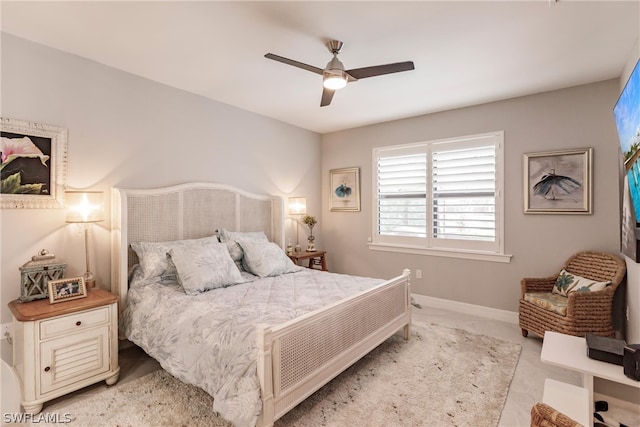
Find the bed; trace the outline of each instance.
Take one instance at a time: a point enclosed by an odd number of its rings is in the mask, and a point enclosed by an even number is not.
[[[257,425],[268,426],[399,330],[409,339],[411,324],[409,270],[390,280],[370,279],[311,270],[304,268],[274,277],[270,276],[244,280],[239,284],[200,293],[192,299],[176,286],[130,286],[130,273],[140,262],[131,244],[138,247],[140,243],[203,240],[219,234],[220,230],[230,230],[239,234],[263,233],[268,241],[284,248],[284,203],[281,197],[254,194],[226,185],[210,183],[190,183],[156,189],[112,189],[112,291],[118,295],[121,318],[131,319],[134,305],[153,304],[153,308],[139,318],[137,322],[153,322],[148,329],[156,330],[156,322],[161,322],[164,311],[158,308],[160,303],[173,297],[199,308],[187,310],[174,308],[175,313],[165,317],[180,316],[187,312],[201,313],[208,304],[205,299],[218,300],[222,292],[227,292],[236,305],[225,305],[234,313],[242,309],[242,304],[261,304],[263,300],[275,300],[277,304],[287,300],[294,300],[304,308],[296,307],[283,317],[271,315],[259,319],[269,321],[260,322],[244,332],[228,332],[228,336],[244,335],[251,337],[249,375],[247,382],[255,381],[257,410],[247,418],[235,417],[240,411],[234,401],[220,409],[215,407],[216,397],[209,388],[210,384],[196,384],[214,396],[214,408],[224,417],[236,425]],[[153,351],[155,347],[147,343],[160,338],[136,337],[142,348],[158,360],[173,375],[186,382],[194,382],[179,369],[171,369],[173,355],[164,356],[170,350]],[[345,288],[346,298],[327,291],[327,301],[317,307],[308,302],[319,298],[306,297],[301,289],[310,286],[309,282],[330,283],[329,288]],[[221,327],[206,328],[207,333],[188,338],[188,343],[207,342],[200,337]],[[211,351],[203,348],[193,364],[210,357]],[[178,336],[163,340],[185,345]],[[272,308],[245,310],[272,314]],[[181,330],[189,332],[189,325],[200,320],[188,320]],[[219,314],[210,317],[224,319],[230,318]],[[215,313],[223,313],[223,308],[216,308]],[[228,339],[215,338],[217,343]]]

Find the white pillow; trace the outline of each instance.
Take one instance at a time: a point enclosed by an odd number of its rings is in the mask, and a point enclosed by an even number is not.
[[[240,272],[231,258],[225,244],[209,241],[201,245],[183,245],[172,248],[168,253],[175,266],[177,272],[178,282],[183,288],[186,294],[193,295],[204,291],[235,284],[243,281]]]
[[[612,282],[608,281],[604,282],[599,282],[573,274],[562,269],[552,290],[552,293],[567,296],[573,292],[592,292],[602,290]]]
[[[293,272],[302,270],[304,267],[297,266],[291,260],[277,244],[270,242],[254,242],[241,239],[238,242],[242,248],[244,253],[243,262],[245,269],[251,273],[260,277],[275,276],[281,274]]]
[[[141,273],[140,280],[166,283],[177,283],[177,275],[175,267],[167,255],[172,248],[184,246],[199,245],[203,245],[212,242],[218,243],[217,236],[204,237],[206,238],[158,242],[136,242],[131,244],[131,246],[138,256]]]
[[[244,239],[245,241],[262,242],[268,242],[268,238],[263,231],[251,232],[237,232],[221,229],[219,232],[220,241],[226,243],[231,257],[239,268],[242,268],[243,249],[237,243],[237,239]]]

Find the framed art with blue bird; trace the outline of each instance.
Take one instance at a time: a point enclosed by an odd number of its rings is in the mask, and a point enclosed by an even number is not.
[[[584,148],[560,151],[530,153],[524,154],[524,213],[561,214],[592,214],[592,148]]]
[[[355,167],[350,168],[334,169],[330,170],[330,211],[360,211],[360,195],[359,168]]]

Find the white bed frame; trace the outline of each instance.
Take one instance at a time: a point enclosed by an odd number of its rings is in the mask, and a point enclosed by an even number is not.
[[[409,270],[404,270],[401,275],[374,288],[280,325],[265,325],[259,328],[257,334],[258,361],[257,366],[261,389],[262,409],[259,425],[268,426],[399,330],[403,329],[405,339],[409,339],[411,320]],[[284,204],[282,198],[249,193],[227,185],[208,183],[190,183],[155,189],[112,189],[112,291],[118,295],[120,311],[127,305],[128,269],[137,263],[136,255],[129,247],[133,241],[166,241],[206,237],[223,228],[236,231],[264,231],[271,240],[284,248]]]

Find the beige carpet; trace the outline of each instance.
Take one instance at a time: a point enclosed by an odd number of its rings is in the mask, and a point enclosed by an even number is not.
[[[493,426],[498,424],[500,416],[521,350],[520,345],[432,324],[414,324],[411,339],[405,342],[399,335],[392,337],[355,365],[346,371],[276,422],[276,427],[293,426]],[[212,398],[198,388],[181,383],[164,371],[160,370],[133,381],[69,403],[61,402],[43,411],[70,415],[72,426],[190,426],[230,426],[211,410]],[[42,426],[47,424],[39,422],[32,425]]]

